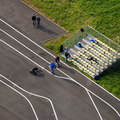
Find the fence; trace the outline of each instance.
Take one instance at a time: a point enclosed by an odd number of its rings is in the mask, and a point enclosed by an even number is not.
[[[119,45],[110,39],[99,32],[93,28],[89,26],[85,26],[83,29],[85,30],[83,31],[80,30],[72,36],[63,43],[63,47],[66,48],[64,47],[68,47],[68,49],[73,47],[74,45],[78,43],[78,41],[82,41],[82,39],[88,36],[94,39],[95,38],[96,38],[108,46],[116,52],[114,53],[117,57],[118,59],[116,60],[118,60],[114,66],[116,67],[116,65],[117,67],[119,62],[120,64],[120,45]],[[109,61],[108,62],[109,64]]]
[[[93,28],[89,26],[86,26],[82,29],[84,29],[84,32],[81,32],[80,30],[68,39],[63,43],[63,46],[66,47],[70,48],[74,46],[74,44],[75,44],[79,41],[81,41],[84,37],[88,36],[87,35],[92,37],[95,38],[99,39],[101,41],[112,48],[118,52],[116,53],[120,53],[120,45],[119,45],[110,39],[99,32]]]
[[[79,32],[76,33],[64,42],[63,43],[63,47],[65,48],[66,47],[70,48],[74,46],[77,42],[82,40],[86,35],[86,32],[77,31]]]

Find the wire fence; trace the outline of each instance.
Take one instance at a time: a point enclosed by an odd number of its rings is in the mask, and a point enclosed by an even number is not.
[[[84,32],[80,32],[82,31],[80,30],[68,39],[63,43],[63,46],[66,47],[70,48],[74,46],[74,44],[75,44],[79,41],[80,41],[87,36],[93,37],[93,39],[96,38],[107,45],[114,50],[118,52],[116,53],[120,53],[120,45],[119,45],[110,39],[99,32],[93,28],[89,26],[86,26],[82,29],[84,29]]]
[[[81,29],[76,33],[68,39],[63,43],[63,47],[66,48],[66,46],[69,50],[71,48],[76,44],[81,41],[82,41],[82,39],[86,37],[90,37],[92,39],[96,39],[103,44],[100,45],[104,45],[102,47],[113,53],[113,57],[116,56],[116,62],[113,64],[112,64],[114,68],[118,67],[118,66],[120,63],[120,45],[119,45],[110,39],[99,32],[93,28],[89,26],[86,26],[82,28],[84,30],[82,31]],[[109,63],[109,59],[110,60],[109,58],[107,62]]]
[[[84,31],[83,33],[80,31],[79,31],[76,33],[64,42],[63,43],[63,47],[66,48],[66,47],[69,48],[73,47],[76,43],[77,45],[77,42],[82,40],[86,35],[86,33]]]

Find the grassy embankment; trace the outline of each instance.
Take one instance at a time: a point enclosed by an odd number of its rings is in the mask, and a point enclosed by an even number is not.
[[[58,47],[59,49],[60,44],[76,32],[81,28],[87,25],[91,26],[92,27],[102,33],[106,36],[113,40],[117,43],[120,44],[119,37],[120,39],[120,16],[119,12],[120,8],[120,2],[117,0],[91,0],[87,1],[89,0],[22,0],[32,7],[37,11],[43,14],[50,19],[64,28],[70,32],[66,35],[64,35],[56,39],[44,43],[45,46],[50,49],[57,54],[59,54]],[[111,72],[107,74],[102,78],[98,81],[95,81],[99,84],[119,98],[120,98],[120,69],[117,71]]]

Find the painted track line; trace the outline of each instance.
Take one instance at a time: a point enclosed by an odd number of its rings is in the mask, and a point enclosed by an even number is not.
[[[85,87],[76,81],[69,76],[69,78],[70,78],[72,79],[69,79],[69,80],[74,82],[85,89],[86,90],[90,92],[94,95],[105,103],[113,109],[118,115],[119,116],[120,116],[116,109],[115,109],[109,104],[105,101],[96,95]],[[2,42],[17,52],[32,62],[38,66],[41,67],[40,65],[33,61],[29,58],[14,48],[2,40],[0,38],[1,43]],[[95,108],[95,110],[96,108],[98,113],[98,110],[96,106],[94,106]],[[93,100],[90,98],[92,102],[93,103]],[[45,69],[48,73],[50,71],[48,71]],[[97,114],[100,115],[100,113]],[[95,103],[93,104],[94,105],[95,105]],[[68,76],[68,75],[67,74],[67,76]],[[89,95],[89,94],[88,93],[88,95]],[[101,120],[102,120],[102,119],[101,118]]]
[[[12,36],[3,30],[1,28],[0,31],[1,31],[8,36],[21,45],[34,54],[38,57],[40,58],[44,61],[49,64],[49,62],[45,59],[39,55],[29,48],[16,39]],[[67,74],[66,74],[62,71],[60,69],[56,68],[56,69],[67,76]],[[60,76],[54,75],[59,78],[60,78]],[[40,68],[44,69],[44,67],[42,67]],[[62,78],[63,77],[61,77],[61,78]],[[66,79],[67,79],[67,78],[66,77]],[[68,77],[68,79],[69,79],[69,78]]]
[[[0,82],[7,86],[8,87],[16,92],[20,95],[25,99],[26,99],[26,100],[29,104],[31,107],[33,112],[36,119],[37,120],[39,120],[35,110],[32,104],[27,97],[26,97],[21,93],[6,83],[1,80],[0,81]]]
[[[51,100],[48,98],[44,96],[39,95],[29,92],[26,90],[22,88],[7,78],[1,74],[0,75],[0,76],[6,80],[11,83],[18,88],[26,93],[30,95],[44,99],[50,102],[51,106],[55,116],[56,120],[58,120],[58,118],[53,104]],[[38,118],[37,115],[38,114],[34,114],[36,115],[36,118]],[[4,83],[1,79],[0,82]],[[17,90],[13,88],[16,92]],[[19,91],[17,93],[21,94]],[[23,95],[21,95],[25,97],[23,98],[27,98]],[[35,112],[34,108],[32,107],[34,111]],[[28,99],[25,100],[30,101]],[[8,87],[10,86],[8,85],[7,85]],[[10,88],[12,88],[11,85]],[[35,119],[38,120],[39,120],[39,119]],[[32,105],[31,103],[30,105]],[[5,82],[5,84],[6,84],[6,83]]]
[[[49,62],[45,59],[39,55],[29,48],[16,39],[12,36],[3,30],[1,28],[0,31],[1,31],[8,36],[21,45],[34,54],[38,57],[40,58],[49,64]]]
[[[107,105],[109,105],[113,110],[116,111],[116,113],[119,115],[119,113],[109,104],[107,102],[101,99],[101,98],[96,95],[93,93],[91,91],[84,87],[84,86],[77,82],[78,85],[82,86],[84,89],[86,89],[89,91],[94,95],[99,98],[99,99],[108,104]],[[76,81],[66,74],[69,77],[69,79],[76,83]],[[59,77],[59,76],[56,76],[56,77]],[[11,48],[13,48],[12,46]],[[38,65],[38,64],[35,64]],[[15,49],[15,48],[14,49]],[[24,54],[23,54],[24,55]],[[25,57],[25,56],[24,57]],[[28,58],[28,57],[27,57]],[[33,61],[34,62],[34,61]],[[47,70],[46,71],[47,71]],[[65,73],[64,73],[65,74]],[[92,100],[91,100],[92,101]],[[97,111],[98,111],[98,110]]]
[[[100,118],[100,120],[104,120],[103,119],[97,107],[90,94],[88,90],[86,90],[89,96],[89,97],[91,100],[98,114]]]
[[[34,61],[33,61],[29,58],[20,52],[16,49],[11,46],[2,40],[0,39],[2,42],[17,52],[32,62],[35,63]],[[95,103],[93,104],[95,108],[95,110],[96,108],[98,113],[99,112],[97,108],[95,105]],[[87,89],[83,86],[82,87],[87,91]],[[71,78],[71,81],[73,81],[73,79],[70,77],[69,80]],[[100,114],[100,113],[97,114],[101,117]],[[93,100],[90,98],[92,102],[93,103]],[[38,65],[37,62],[36,65]],[[40,67],[41,67],[41,66],[40,65]],[[46,71],[47,71],[47,70],[46,69]],[[68,76],[68,75],[67,74],[67,76]],[[74,81],[75,81],[76,80],[74,80]],[[81,85],[80,84],[80,86],[81,86]],[[88,93],[89,92],[87,92],[87,93]],[[101,119],[101,120],[102,120],[103,119]]]
[[[55,56],[51,53],[39,45],[29,38],[22,33],[20,32],[16,29],[6,22],[4,20],[0,19],[0,21],[1,21],[5,24],[11,28],[15,31],[19,33],[21,35],[27,39],[38,47],[40,48],[50,55],[55,58]],[[73,69],[81,74],[93,83],[97,86],[99,87],[106,92],[112,96],[119,101],[120,101],[120,99],[119,99],[111,93],[109,92],[105,89],[92,80],[79,71],[72,67],[71,67],[62,61],[60,62],[62,63],[68,67]]]
[[[70,80],[74,82],[85,89],[87,92],[87,94],[89,92],[100,100],[106,104],[115,111],[118,116],[120,117],[120,113],[113,107],[107,102],[94,93],[88,89],[84,86],[82,85],[78,82],[71,78]],[[89,96],[92,102],[95,104],[93,100],[91,98],[93,97]],[[95,106],[97,105],[93,106],[97,109]],[[99,113],[98,113],[99,115],[101,114]],[[97,111],[99,111],[98,109]],[[88,95],[89,95],[90,94],[88,94]]]
[[[41,66],[28,57],[24,55],[24,54],[20,52],[16,49],[7,43],[0,39],[0,42],[4,43],[6,45],[21,55],[33,63],[37,66],[38,66],[43,69],[49,73],[51,73],[47,70],[42,66]]]

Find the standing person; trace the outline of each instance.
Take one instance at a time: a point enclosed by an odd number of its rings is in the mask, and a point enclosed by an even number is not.
[[[55,60],[57,67],[59,67],[59,63],[60,59],[59,56],[56,56]]]
[[[40,20],[41,20],[39,16],[37,16],[37,20],[38,28],[40,25]]]
[[[63,45],[61,45],[60,47],[60,51],[59,49],[60,53],[63,53],[64,52],[63,47]]]
[[[82,28],[79,30],[82,32],[84,32],[84,29]]]
[[[52,60],[49,65],[49,66],[51,70],[52,75],[54,75],[54,68],[56,68],[56,66],[54,62]]]
[[[67,63],[67,60],[70,56],[71,55],[67,52],[65,52],[65,58]]]
[[[64,51],[66,53],[67,52],[68,54],[68,47],[66,47]]]
[[[36,19],[36,15],[35,14],[32,16],[33,26],[35,23]]]

